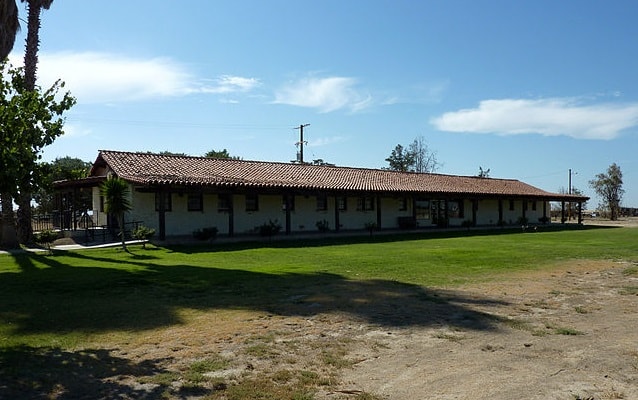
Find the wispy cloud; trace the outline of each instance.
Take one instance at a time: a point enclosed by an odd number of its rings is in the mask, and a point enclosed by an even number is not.
[[[48,86],[58,79],[64,80],[68,90],[83,103],[103,103],[146,100],[156,98],[181,96],[200,93],[224,94],[248,91],[259,85],[258,79],[225,75],[213,80],[207,81],[196,76],[183,65],[169,58],[135,58],[116,54],[93,52],[63,52],[59,53],[42,53],[39,58],[38,80],[41,85]],[[11,61],[15,64],[21,63],[17,56]]]
[[[491,133],[502,135],[537,134],[548,136],[567,136],[579,139],[597,139],[608,140],[617,137],[621,131],[638,125],[638,103],[606,103],[590,105],[583,104],[579,98],[552,98],[536,100],[516,99],[486,100],[480,102],[478,108],[466,109],[446,113],[429,121],[438,129],[447,132]]]
[[[342,136],[333,136],[331,137],[320,137],[308,142],[308,147],[319,147],[328,146],[344,142],[346,139]]]
[[[260,85],[260,81],[255,78],[249,78],[227,75],[223,75],[215,80],[209,85],[203,86],[197,89],[197,91],[205,93],[215,93],[224,94],[242,92],[247,92],[252,90]]]
[[[370,106],[372,100],[370,95],[363,95],[357,91],[355,87],[357,83],[356,79],[347,77],[339,77],[317,78],[313,77],[297,81],[289,84],[279,90],[275,94],[275,104],[284,104],[317,109],[323,113],[344,109],[354,112],[362,110]]]

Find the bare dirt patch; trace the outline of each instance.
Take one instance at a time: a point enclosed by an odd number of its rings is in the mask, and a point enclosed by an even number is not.
[[[408,287],[390,288],[382,304],[354,291],[343,298],[349,303],[338,311],[321,309],[323,302],[343,288],[325,288],[325,297],[303,293],[283,299],[280,306],[288,309],[284,316],[274,307],[272,313],[243,310],[189,313],[182,316],[185,324],[136,336],[110,354],[115,357],[128,359],[137,366],[152,359],[169,383],[152,376],[143,379],[134,375],[108,378],[123,384],[168,398],[211,399],[244,398],[354,399],[638,399],[638,268],[635,263],[581,261],[558,265],[550,270],[519,273],[495,278],[492,282],[423,291]],[[225,360],[220,367],[206,372],[196,384],[198,391],[184,392],[176,389],[192,386],[187,377],[194,364],[213,359]],[[270,391],[270,397],[259,397],[260,390]],[[244,388],[245,398],[232,388]],[[348,312],[348,308],[360,308],[355,312]]]
[[[496,283],[465,286],[459,290],[477,301],[470,308],[496,317],[500,321],[495,330],[452,329],[443,325],[435,328],[396,331],[389,335],[381,331],[370,330],[366,335],[382,343],[373,353],[361,345],[358,350],[364,360],[342,374],[345,383],[387,399],[413,399],[417,398],[446,399],[631,399],[638,398],[638,296],[630,288],[638,287],[638,276],[623,273],[632,266],[625,264],[584,262],[557,266],[553,271],[520,274]],[[493,300],[487,308],[483,303],[486,298]]]

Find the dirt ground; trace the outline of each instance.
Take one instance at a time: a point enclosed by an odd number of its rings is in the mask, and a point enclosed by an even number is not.
[[[326,382],[318,383],[314,399],[504,399],[638,399],[638,259],[623,261],[573,261],[558,265],[550,271],[517,273],[490,283],[469,284],[461,287],[432,289],[426,292],[411,288],[351,288],[341,301],[348,302],[348,307],[330,307],[328,312],[321,312],[325,301],[343,288],[325,288],[325,299],[315,287],[283,300],[281,306],[288,312],[222,311],[189,316],[190,324],[169,328],[160,335],[139,338],[118,351],[116,356],[141,362],[149,358],[166,360],[162,367],[169,370],[184,369],[189,362],[217,354],[232,362],[208,376],[224,380],[228,386],[241,381],[266,377],[282,382],[295,376],[292,371],[311,371]],[[628,226],[638,226],[638,218],[623,222]],[[216,326],[202,331],[201,326]]]
[[[440,326],[421,329],[390,330],[370,329],[362,335],[378,342],[373,351],[363,343],[355,352],[361,361],[343,373],[344,386],[372,393],[386,399],[638,399],[638,294],[625,288],[638,286],[638,276],[628,276],[622,273],[631,265],[611,262],[601,263],[574,263],[562,265],[552,272],[519,274],[504,282],[493,284],[470,285],[459,289],[470,310],[496,317],[499,322],[491,329],[458,328],[442,322]]]
[[[455,289],[469,310],[495,317],[498,322],[492,329],[461,328],[447,325],[444,318],[440,326],[397,330],[370,329],[362,335],[380,343],[374,350],[362,343],[355,351],[360,361],[342,374],[343,386],[372,393],[385,399],[638,399],[638,274],[626,274],[638,266],[638,259],[631,262],[571,262],[558,266],[550,272],[530,272],[509,277],[506,281],[489,284],[474,284]],[[638,228],[638,218],[630,218],[612,224]],[[587,220],[585,224],[610,224],[603,220]]]

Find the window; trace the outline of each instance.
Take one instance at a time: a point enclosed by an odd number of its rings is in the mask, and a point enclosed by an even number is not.
[[[464,205],[462,200],[457,200],[459,201],[449,201],[448,204],[448,217],[451,218],[464,218]]]
[[[415,201],[416,217],[418,219],[426,220],[430,219],[431,212],[430,207],[430,201],[425,199],[418,199]]]
[[[218,194],[218,207],[217,207],[219,212],[223,212],[230,211],[231,209],[231,198],[229,194]]]
[[[172,197],[170,192],[156,192],[155,195],[155,211],[160,211],[162,205],[161,203],[162,198],[163,200],[163,210],[166,211],[172,211]]]
[[[345,196],[339,196],[341,197],[337,197],[337,207],[339,211],[346,211],[347,209],[347,197]]]
[[[510,200],[509,203],[509,209],[510,211],[514,211],[515,209],[515,204],[514,200]]]
[[[295,209],[295,196],[293,195],[284,195],[282,198],[282,210],[286,211],[287,209],[290,211],[294,211]]]
[[[190,193],[192,194],[188,194],[187,201],[187,207],[188,211],[203,211],[203,195],[200,193]]]
[[[317,196],[316,197],[316,209],[319,211],[326,211],[328,208],[327,200],[327,196],[325,195],[319,195]]]
[[[256,194],[247,194],[245,197],[245,203],[246,211],[258,211],[259,207],[258,202],[258,195]]]
[[[408,207],[408,199],[405,197],[403,197],[398,199],[398,210],[401,211],[407,211]]]
[[[363,197],[359,197],[357,200],[357,210],[360,211],[370,211],[374,210],[374,198],[369,196],[365,196]]]

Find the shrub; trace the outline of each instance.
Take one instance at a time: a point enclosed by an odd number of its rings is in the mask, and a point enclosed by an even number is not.
[[[468,229],[469,230],[474,224],[472,220],[464,220],[461,224],[461,226]]]
[[[147,227],[143,225],[140,225],[132,231],[132,235],[134,239],[140,240],[147,241],[151,239],[155,234],[155,229]],[[143,244],[143,248],[145,248],[145,241]]]
[[[377,226],[376,222],[369,221],[371,222],[367,222],[364,224],[364,228],[369,231],[370,235],[372,235],[374,230],[378,229],[377,228]]]
[[[257,227],[257,231],[259,232],[260,236],[269,237],[273,236],[280,232],[281,228],[282,228],[280,224],[279,224],[277,220],[269,220],[268,222],[261,225]]]
[[[550,222],[550,218],[546,216],[544,216],[539,218],[539,222],[543,224],[546,224]]]
[[[51,245],[59,236],[58,232],[51,230],[45,230],[35,234],[35,242],[44,245],[47,250],[51,253]]]
[[[317,229],[321,232],[327,232],[330,230],[329,223],[326,219],[322,219],[324,220],[317,221],[316,224]]]
[[[518,218],[517,223],[517,224],[521,226],[525,226],[528,225],[528,218],[526,217],[522,217],[522,216]]]
[[[213,240],[215,239],[218,233],[218,228],[214,227],[208,227],[206,228],[198,229],[193,232],[193,237],[198,240],[202,240],[203,241],[212,239]]]

